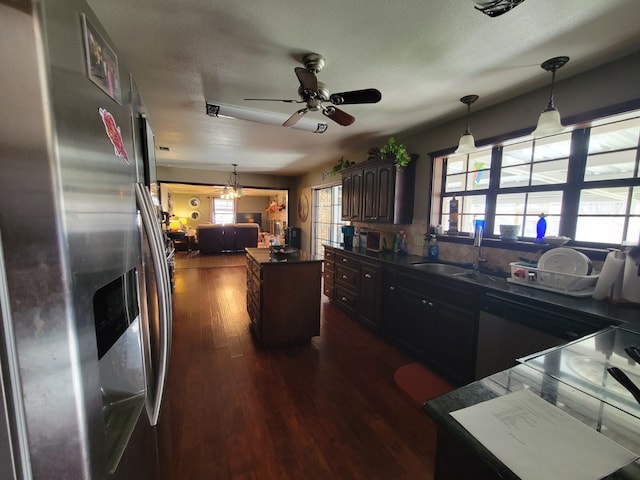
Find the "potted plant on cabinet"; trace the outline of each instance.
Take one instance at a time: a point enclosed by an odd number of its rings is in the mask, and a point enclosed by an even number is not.
[[[380,149],[380,153],[383,158],[388,157],[393,158],[395,166],[399,168],[402,168],[408,165],[411,161],[411,157],[407,152],[406,148],[403,144],[397,143],[395,137],[391,136],[388,140],[386,144]]]
[[[331,174],[334,175],[336,174],[343,169],[355,164],[356,163],[345,159],[343,155],[338,162],[334,165],[333,166],[331,170]]]

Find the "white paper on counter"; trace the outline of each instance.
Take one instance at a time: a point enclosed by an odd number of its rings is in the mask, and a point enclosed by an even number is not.
[[[513,472],[523,480],[598,480],[612,473],[635,460],[637,455],[614,442],[528,390],[524,389],[450,413],[456,420]]]

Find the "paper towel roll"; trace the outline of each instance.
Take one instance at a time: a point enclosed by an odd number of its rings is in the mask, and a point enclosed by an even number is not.
[[[620,290],[623,283],[623,275],[625,263],[625,256],[624,252],[616,251],[610,251],[606,258],[592,295],[594,299],[602,300],[611,295],[615,298],[620,296]]]
[[[622,297],[626,300],[633,302],[640,303],[640,267],[637,262],[629,255],[627,255],[624,270],[622,290]]]

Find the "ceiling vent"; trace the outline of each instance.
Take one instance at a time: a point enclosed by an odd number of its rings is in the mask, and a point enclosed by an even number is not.
[[[474,7],[480,11],[491,17],[496,17],[501,15],[509,11],[514,8],[519,4],[524,2],[524,0],[473,0],[478,6]]]

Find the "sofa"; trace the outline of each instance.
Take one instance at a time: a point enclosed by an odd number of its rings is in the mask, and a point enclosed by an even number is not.
[[[258,246],[258,241],[260,226],[256,223],[237,223],[235,224],[199,224],[197,230],[197,240],[200,254],[215,254],[225,252],[235,252],[242,251],[246,248],[254,248]]]

